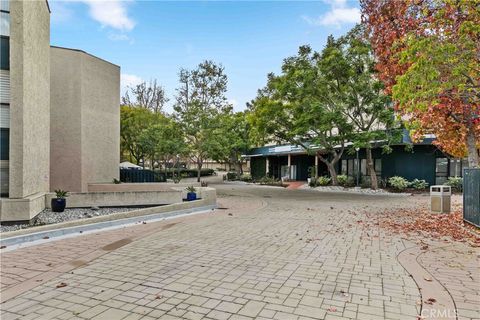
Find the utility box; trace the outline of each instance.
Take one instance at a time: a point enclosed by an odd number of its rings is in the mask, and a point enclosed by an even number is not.
[[[431,211],[435,213],[450,213],[451,209],[451,187],[443,185],[430,186],[431,207]]]

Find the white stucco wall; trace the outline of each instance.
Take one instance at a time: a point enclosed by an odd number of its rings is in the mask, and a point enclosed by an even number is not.
[[[9,198],[23,198],[34,194],[49,192],[50,122],[50,15],[46,1],[10,1],[10,82],[11,86],[10,121]]]
[[[81,51],[56,47],[51,47],[51,76],[52,80],[51,95],[52,120],[51,127],[51,177],[50,190],[62,189],[74,192],[88,192],[88,183],[105,183],[119,177],[120,119],[120,67]]]
[[[57,189],[70,190],[81,190],[81,147],[82,143],[81,136],[81,125],[82,119],[81,112],[82,108],[81,89],[81,52],[51,48],[51,130],[50,141],[51,145],[50,156],[51,165],[50,170],[50,180],[51,190]]]

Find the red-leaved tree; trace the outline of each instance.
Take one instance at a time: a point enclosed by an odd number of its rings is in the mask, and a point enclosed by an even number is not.
[[[479,167],[480,129],[480,9],[480,1],[474,0],[361,0],[362,20],[367,26],[370,39],[377,61],[377,68],[381,79],[385,84],[387,92],[392,94],[397,109],[411,131],[413,140],[421,140],[428,132],[436,135],[435,144],[444,151],[456,157],[468,156],[470,167]]]

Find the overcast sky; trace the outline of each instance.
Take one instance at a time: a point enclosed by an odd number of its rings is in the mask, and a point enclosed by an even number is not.
[[[315,49],[321,49],[325,43],[328,35],[341,36],[360,20],[358,1],[338,0],[304,1],[99,1],[92,0],[74,1],[62,1],[50,0],[51,14],[51,45],[81,49],[120,66],[122,77],[122,93],[128,85],[134,85],[144,80],[156,79],[163,86],[172,100],[178,83],[178,72],[180,68],[193,68],[204,59],[209,59],[224,65],[229,81],[227,96],[237,110],[243,110],[246,103],[255,97],[257,89],[264,86],[268,72],[278,72],[284,58],[295,54],[300,45],[309,44]]]

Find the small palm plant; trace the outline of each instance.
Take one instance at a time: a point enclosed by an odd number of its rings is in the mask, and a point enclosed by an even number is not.
[[[54,190],[57,199],[66,199],[64,198],[68,197],[68,191],[63,190],[59,189],[58,190]]]
[[[53,212],[62,212],[65,210],[66,204],[66,197],[68,197],[68,191],[67,191],[59,189],[58,190],[54,190],[56,197],[51,199],[51,207]]]
[[[187,194],[187,201],[192,201],[197,199],[196,190],[194,186],[190,186],[186,188]]]

